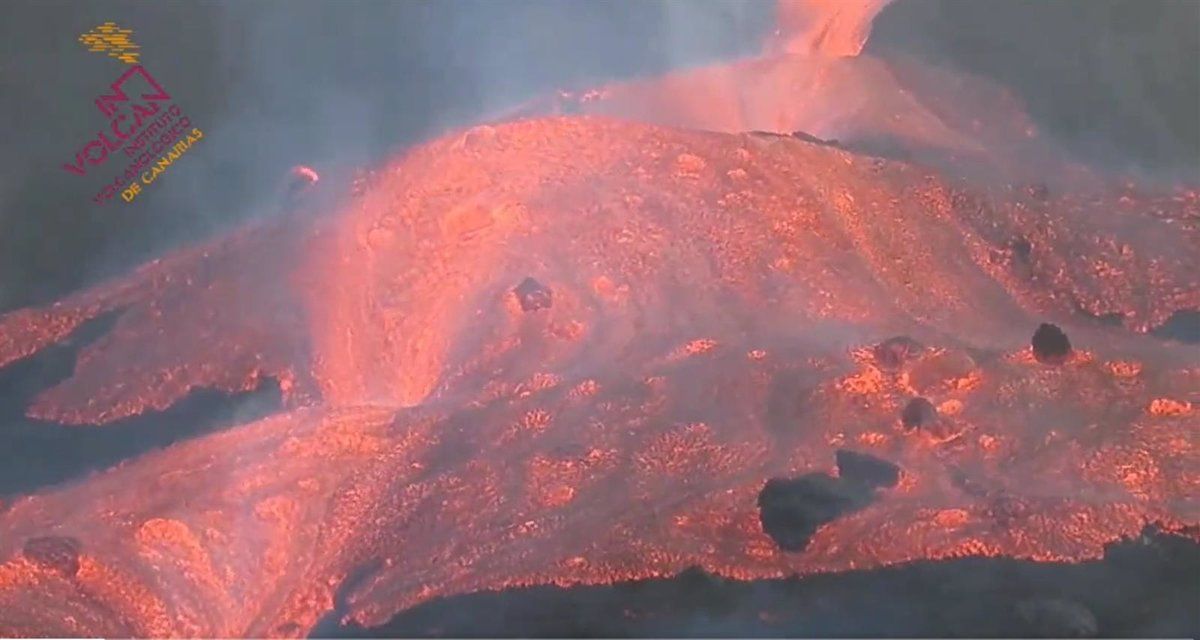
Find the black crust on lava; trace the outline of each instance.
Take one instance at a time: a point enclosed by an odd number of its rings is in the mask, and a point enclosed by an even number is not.
[[[1084,629],[1071,616],[1031,617],[1028,602],[1040,614],[1042,600],[1067,601],[1095,612],[1100,634],[1106,637],[1198,637],[1200,612],[1194,605],[1200,598],[1200,546],[1188,538],[1147,531],[1146,535],[1107,547],[1103,559],[1072,563],[976,557],[933,561],[924,560],[878,569],[745,581],[724,579],[693,568],[675,577],[591,585],[518,587],[437,598],[401,612],[381,626],[365,628],[341,621],[352,618],[344,607],[330,611],[309,636],[317,638],[444,637],[840,637],[1060,637]]]
[[[875,346],[873,353],[875,359],[879,366],[888,369],[896,369],[900,367],[908,360],[921,353],[925,349],[922,344],[907,336],[895,336],[884,341]]]
[[[530,312],[550,308],[552,304],[552,293],[549,289],[533,278],[527,277],[512,290],[524,312]]]
[[[840,479],[856,482],[874,488],[888,488],[896,486],[899,482],[900,472],[899,466],[871,455],[840,448],[835,454]]]
[[[76,538],[61,536],[43,536],[28,539],[23,546],[23,554],[29,560],[42,565],[67,577],[75,576],[80,569],[79,555],[81,548],[80,542]]]
[[[1186,310],[1177,310],[1169,317],[1165,323],[1151,331],[1151,334],[1161,339],[1172,340],[1185,343],[1195,344],[1200,343],[1200,310],[1190,309]]]

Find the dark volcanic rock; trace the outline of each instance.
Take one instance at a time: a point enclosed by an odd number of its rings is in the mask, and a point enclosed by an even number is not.
[[[79,569],[79,555],[81,547],[80,543],[76,538],[60,536],[45,536],[28,539],[23,546],[23,554],[30,560],[53,570],[65,576],[70,577],[76,575]]]
[[[839,148],[842,146],[837,139],[830,139],[828,140],[816,137],[806,132],[797,130],[791,133],[790,136],[799,140],[812,143]]]
[[[791,137],[781,133],[771,131],[761,130],[752,130],[748,132],[751,135],[762,137],[781,138]]]
[[[857,482],[874,488],[883,487],[893,487],[899,482],[900,469],[897,465],[870,455],[840,448],[836,453],[836,459],[840,477],[844,480]]]
[[[1081,307],[1076,312],[1101,326],[1119,328],[1123,327],[1124,321],[1124,314],[1118,312],[1114,312],[1099,314],[1092,313]]]
[[[814,473],[792,479],[780,478],[771,478],[759,494],[758,503],[763,530],[785,551],[803,551],[818,528],[842,515],[858,510],[870,503],[871,499],[870,491],[858,483],[845,481],[825,474]]]
[[[523,311],[529,312],[552,307],[552,293],[549,289],[533,278],[527,276],[518,286],[513,289],[513,293],[517,298]]]
[[[1159,338],[1193,344],[1200,343],[1200,311],[1194,310],[1180,310],[1173,313],[1164,324],[1154,329],[1151,333]]]
[[[1034,356],[1040,363],[1057,365],[1065,362],[1071,354],[1071,345],[1066,335],[1058,326],[1044,322],[1038,328],[1032,338],[1031,343]]]
[[[909,430],[915,429],[919,427],[930,425],[937,421],[938,417],[937,410],[930,401],[922,397],[918,397],[911,400],[903,409],[901,418],[903,426]]]
[[[1032,253],[1032,245],[1025,237],[1017,237],[1012,240],[1010,244],[1010,248],[1015,259],[1023,263],[1029,263]]]
[[[924,350],[924,346],[915,340],[906,336],[895,336],[875,346],[874,351],[874,358],[880,366],[889,369],[896,369],[903,365],[905,361],[919,354]]]
[[[1103,559],[1074,563],[974,557],[940,561],[919,561],[880,569],[752,581],[726,580],[693,568],[674,577],[588,586],[532,586],[438,598],[403,611],[380,627],[340,626],[348,610],[331,611],[309,637],[692,637],[960,637],[973,638],[1068,637],[1098,627],[1106,637],[1196,637],[1200,626],[1200,580],[1200,546],[1188,538],[1152,533],[1149,538],[1125,541],[1107,549]]]
[[[1028,509],[1024,502],[1010,495],[999,493],[989,497],[987,506],[985,510],[986,515],[999,525],[1007,527],[1014,520],[1024,517]]]
[[[1097,619],[1088,608],[1076,602],[1057,599],[1024,600],[1016,605],[1017,614],[1029,627],[1029,633],[1036,637],[1083,638],[1096,636],[1099,630]]]

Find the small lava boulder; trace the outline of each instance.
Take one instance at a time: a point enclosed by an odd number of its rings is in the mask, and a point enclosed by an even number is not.
[[[1072,350],[1070,342],[1066,335],[1058,326],[1047,323],[1042,323],[1035,332],[1032,338],[1031,343],[1033,354],[1036,360],[1044,364],[1056,365],[1064,363],[1070,357]]]
[[[925,427],[934,424],[938,419],[938,414],[936,408],[928,399],[921,397],[911,399],[903,410],[901,416],[901,420],[904,427],[910,431],[921,427]]]
[[[513,293],[516,297],[523,311],[530,312],[550,308],[552,304],[552,294],[550,289],[531,277],[527,277],[513,289]]]
[[[1170,340],[1192,344],[1200,344],[1200,310],[1189,310],[1177,310],[1169,317],[1165,323],[1151,331],[1151,334],[1161,339]]]
[[[917,356],[924,350],[924,346],[915,340],[906,336],[896,336],[876,345],[873,351],[874,358],[879,366],[888,369],[898,369],[908,360]]]

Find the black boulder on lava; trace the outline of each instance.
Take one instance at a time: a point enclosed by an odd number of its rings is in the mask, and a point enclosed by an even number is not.
[[[529,312],[552,307],[552,293],[549,289],[533,278],[527,276],[518,286],[513,289],[513,293],[516,297],[523,311]]]
[[[901,418],[903,426],[910,431],[919,427],[930,425],[937,421],[938,417],[937,410],[930,401],[922,397],[918,397],[911,400],[905,407],[902,412]]]
[[[813,534],[823,525],[845,514],[859,510],[872,501],[871,490],[856,482],[850,482],[821,473],[813,473],[795,478],[771,478],[760,492],[758,499],[760,521],[764,531],[785,551],[801,551],[806,548]]]
[[[896,336],[876,345],[873,351],[874,358],[881,367],[888,369],[896,369],[902,366],[904,362],[919,354],[924,350],[924,346],[915,340],[906,336]]]
[[[1070,342],[1066,335],[1058,326],[1043,322],[1038,328],[1032,338],[1031,343],[1035,359],[1043,364],[1056,365],[1064,363],[1070,356],[1072,350]]]

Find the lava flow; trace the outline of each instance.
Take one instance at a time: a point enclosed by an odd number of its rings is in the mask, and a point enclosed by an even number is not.
[[[338,602],[347,617],[368,626],[434,597],[531,584],[592,584],[675,574],[691,566],[742,580],[970,555],[1068,561],[1100,556],[1106,543],[1138,534],[1147,524],[1195,536],[1200,520],[1200,348],[1144,335],[1182,310],[1200,308],[1200,195],[1193,191],[1084,193],[968,186],[924,167],[784,135],[712,132],[583,116],[538,118],[465,130],[418,147],[373,173],[332,213],[256,223],[218,242],[185,251],[47,307],[0,317],[0,364],[30,356],[101,313],[121,314],[113,331],[83,351],[73,376],[35,399],[29,415],[86,428],[169,406],[197,387],[244,390],[269,377],[281,380],[289,406],[277,415],[177,444],[73,483],[14,500],[0,516],[0,634],[33,636],[302,636]],[[1096,316],[1120,317],[1123,327],[1105,327]]]
[[[312,627],[346,577],[364,573],[347,596],[350,617],[368,625],[433,596],[532,583],[592,583],[671,574],[694,564],[739,579],[845,569],[968,554],[1080,559],[1152,522],[1176,531],[1200,523],[1196,348],[1089,325],[1077,311],[1123,314],[1139,330],[1199,303],[1194,193],[1141,201],[985,197],[962,191],[916,168],[786,137],[705,133],[585,118],[535,120],[473,130],[423,146],[384,170],[340,213],[286,233],[259,227],[47,308],[4,318],[5,360],[27,354],[104,309],[126,309],[114,332],[82,355],[75,376],[37,399],[32,414],[89,424],[164,406],[196,386],[240,387],[255,376],[280,375],[309,390],[307,407],[157,451],[85,481],[20,499],[0,519],[0,627],[6,634],[201,635],[297,635]],[[756,496],[770,478],[833,470],[838,449],[867,453],[900,467],[900,483],[815,529],[800,551],[785,551],[763,530]],[[1073,350],[1061,364],[1041,364],[1028,341],[1043,316],[1067,326]],[[928,421],[909,424],[901,410],[918,395],[935,407]]]
[[[727,132],[762,131],[786,134],[798,132],[862,153],[925,163],[959,175],[992,181],[1037,182],[1049,176],[1076,184],[1090,176],[1087,170],[1065,157],[1042,134],[1011,91],[988,80],[901,56],[887,60],[862,52],[874,18],[891,0],[780,0],[776,32],[761,56],[679,71],[665,76],[617,83],[579,93],[561,92],[552,100],[535,101],[518,108],[513,115],[559,114],[612,116],[665,125]]]

